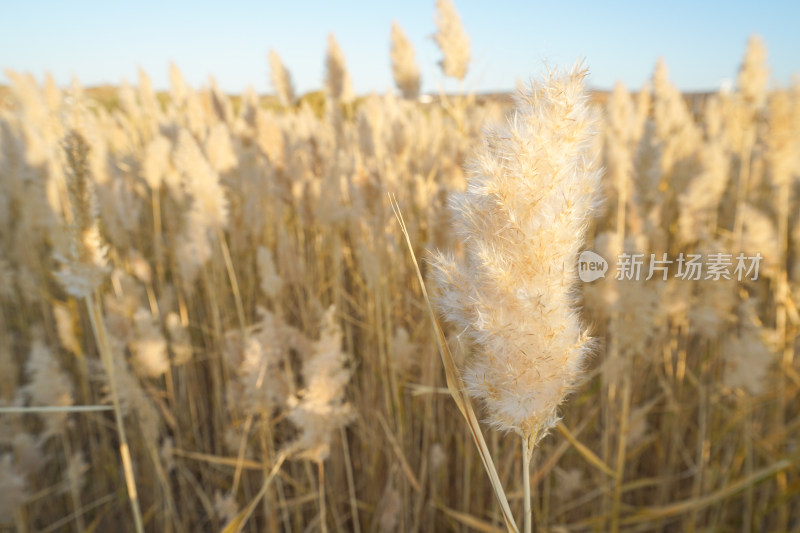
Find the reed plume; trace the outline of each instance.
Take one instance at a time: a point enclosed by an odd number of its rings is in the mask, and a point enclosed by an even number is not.
[[[516,112],[505,128],[491,132],[481,154],[475,159],[466,192],[453,196],[451,208],[457,231],[463,239],[465,256],[462,262],[439,254],[434,260],[435,278],[441,289],[440,306],[446,317],[470,336],[476,352],[467,363],[463,374],[470,394],[484,402],[491,424],[501,430],[516,432],[535,441],[557,422],[556,409],[573,386],[590,344],[578,318],[573,299],[577,254],[582,245],[588,219],[598,203],[597,193],[600,176],[590,149],[595,124],[583,91],[584,70],[577,68],[567,75],[552,73],[543,85],[517,95]]]
[[[517,93],[515,111],[507,126],[491,131],[481,153],[475,158],[465,192],[453,195],[450,206],[456,230],[464,242],[464,260],[438,255],[433,259],[434,277],[442,292],[438,304],[446,317],[469,336],[475,350],[461,371],[468,394],[484,402],[490,423],[499,430],[516,432],[522,439],[524,532],[532,531],[532,518],[529,471],[533,447],[558,421],[557,409],[573,387],[591,344],[578,317],[574,301],[577,255],[583,243],[589,217],[597,207],[601,173],[594,163],[595,116],[590,112],[582,84],[587,72],[577,65],[568,75],[551,72],[543,84]],[[505,517],[510,532],[517,527]]]
[[[346,64],[344,55],[334,35],[330,34],[328,38],[328,46],[326,58],[326,66],[325,89],[330,98],[336,101],[340,101],[346,103],[352,101],[354,97],[352,82]]]
[[[65,253],[55,253],[56,258],[62,266],[55,276],[69,294],[79,298],[88,296],[101,284],[107,271],[106,258],[106,247],[102,241],[97,223],[97,208],[93,184],[89,176],[88,156],[89,152],[88,144],[82,135],[74,130],[67,135],[64,144],[68,173],[68,185],[67,190],[71,207],[72,218],[68,225],[71,236]]]
[[[461,21],[460,17],[451,0],[436,0],[437,14],[435,20],[438,30],[434,38],[442,53],[443,57],[439,64],[443,72],[447,76],[461,80],[465,78],[470,58],[470,41]]]
[[[0,458],[0,525],[12,525],[14,520],[14,515],[17,509],[23,505],[28,496],[27,483],[24,477],[17,469],[14,463],[12,454],[3,454]]]
[[[767,93],[767,84],[769,77],[769,71],[766,65],[766,60],[767,54],[766,47],[762,39],[757,35],[752,35],[748,41],[746,53],[738,75],[738,85],[741,93],[745,101],[757,109],[762,108],[765,104]]]
[[[415,99],[419,95],[420,85],[420,72],[415,60],[413,46],[406,35],[399,23],[395,22],[392,24],[391,37],[391,56],[392,70],[395,83],[400,90],[404,98]]]
[[[268,57],[270,66],[270,80],[273,88],[279,100],[284,107],[288,107],[294,104],[295,94],[291,76],[289,72],[284,65],[279,55],[273,50],[271,50]]]

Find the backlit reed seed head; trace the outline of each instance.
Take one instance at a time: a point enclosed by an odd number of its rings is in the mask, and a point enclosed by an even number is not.
[[[75,333],[74,322],[72,314],[67,306],[53,301],[53,315],[55,320],[57,333],[62,347],[68,350],[74,354],[80,356],[81,352],[81,345]]]
[[[184,327],[176,313],[170,312],[166,318],[166,327],[169,339],[169,347],[173,356],[173,365],[179,366],[189,362],[192,358],[193,352],[190,336],[188,330]]]
[[[436,15],[434,19],[438,30],[433,37],[442,52],[442,58],[439,64],[445,76],[462,80],[467,74],[467,67],[469,67],[470,53],[469,37],[465,31],[456,7],[451,0],[436,0]]]
[[[220,521],[224,524],[229,524],[236,516],[240,510],[235,496],[229,492],[224,493],[218,490],[214,493],[214,509]]]
[[[660,164],[663,179],[673,170],[678,162],[688,158],[696,150],[701,140],[699,130],[695,125],[688,107],[682,95],[678,89],[669,79],[667,66],[663,59],[659,59],[653,77],[653,119],[656,136],[661,147]]]
[[[8,453],[0,456],[0,526],[9,525],[14,524],[14,515],[17,508],[25,504],[28,497],[27,483],[23,475],[17,469],[13,460],[12,454]]]
[[[339,101],[347,103],[353,100],[354,96],[351,79],[347,69],[344,55],[340,47],[333,34],[330,34],[328,38],[328,46],[326,60],[326,69],[325,88],[329,97],[335,101]]]
[[[186,94],[186,112],[182,117],[182,121],[191,132],[199,137],[205,132],[207,119],[203,99],[200,94],[189,88]]]
[[[272,87],[282,106],[286,107],[293,106],[295,99],[295,94],[290,72],[285,67],[279,55],[274,50],[270,50],[268,57],[270,68],[270,80]]]
[[[643,283],[635,290],[627,290],[620,286],[620,295],[616,303],[621,322],[619,331],[616,330],[616,324],[612,324],[611,328],[618,341],[620,354],[626,359],[625,364],[629,365],[635,356],[645,357],[649,354],[646,349],[649,341],[656,332],[658,323],[659,313],[664,311],[663,299],[660,294],[663,289],[663,283],[655,279],[648,283]],[[631,250],[629,239],[625,250]],[[628,371],[629,366],[623,370]]]
[[[299,457],[304,457],[317,462],[324,461],[329,456],[332,439],[339,430],[350,423],[354,416],[352,407],[345,399],[345,389],[350,379],[351,371],[346,367],[347,357],[341,350],[342,331],[335,319],[335,307],[330,307],[324,316],[322,323],[322,330],[319,340],[313,344],[313,354],[304,362],[302,374],[306,387],[298,396],[289,398],[290,411],[288,417],[302,433],[289,449],[297,452]]]
[[[632,135],[635,131],[635,110],[633,101],[623,83],[617,81],[606,106],[606,122],[607,126],[604,143],[605,158],[611,183],[621,197],[626,190],[628,195],[632,192],[633,163],[632,156],[635,140]]]
[[[247,132],[249,135],[256,126],[258,113],[260,108],[259,97],[252,85],[249,85],[242,94],[238,117],[240,121],[236,129],[242,133]]]
[[[106,328],[109,333],[109,337],[114,367],[114,374],[117,386],[117,393],[121,410],[124,416],[135,415],[138,421],[139,433],[144,442],[151,443],[158,442],[161,423],[160,415],[154,404],[152,399],[145,391],[140,381],[132,371],[125,357],[125,341],[114,331],[113,322],[123,323],[127,321],[127,317],[116,315],[111,311],[106,318]],[[99,378],[103,383],[108,384],[108,378],[105,369],[96,367],[103,375]],[[111,390],[107,388],[104,392],[104,402],[111,403]]]
[[[790,277],[793,281],[792,285],[792,289],[795,296],[795,301],[800,301],[800,246],[794,245],[794,251],[795,257],[794,262],[794,266]],[[795,224],[791,234],[793,243],[800,243],[800,216],[795,220]]]
[[[470,41],[461,21],[460,17],[451,0],[436,0],[437,14],[435,20],[438,30],[434,38],[442,53],[443,57],[439,64],[443,72],[447,76],[461,80],[465,77],[470,59]]]
[[[193,281],[202,265],[212,257],[212,243],[216,237],[216,230],[226,228],[228,221],[228,202],[218,175],[203,154],[193,136],[187,130],[181,130],[173,154],[173,162],[182,175],[184,192],[191,198],[191,205],[185,212],[185,219],[181,246],[178,254],[180,266],[186,280]]]
[[[770,181],[775,186],[777,194],[786,194],[785,189],[790,187],[796,171],[800,170],[797,150],[800,146],[798,139],[800,132],[800,105],[792,106],[790,93],[786,91],[775,92],[768,103],[769,126],[767,137],[767,150],[766,157],[770,170]]]
[[[737,304],[737,283],[735,279],[729,281],[722,278],[718,280],[704,280],[695,282],[694,289],[693,301],[689,311],[689,329],[690,333],[699,335],[707,339],[715,340],[722,333],[727,326],[735,321],[734,311]],[[707,245],[707,249],[699,249],[697,253],[707,254],[709,250],[717,250],[722,248],[720,243],[711,242]]]
[[[133,316],[134,334],[130,346],[134,356],[134,366],[138,373],[147,377],[156,378],[164,374],[169,368],[169,361],[167,351],[167,345],[156,319],[149,311],[140,307]]]
[[[765,103],[767,93],[766,88],[769,76],[769,72],[766,62],[767,55],[766,46],[759,36],[754,35],[748,40],[747,49],[738,76],[738,86],[741,93],[747,103],[755,109],[761,109]]]
[[[47,72],[45,76],[43,91],[44,100],[48,108],[52,111],[56,111],[60,109],[62,104],[62,94],[51,73]]]
[[[143,177],[151,189],[156,191],[160,188],[164,178],[170,170],[171,166],[169,158],[172,147],[170,140],[161,135],[157,135],[145,148],[145,155],[143,165]]]
[[[178,140],[173,151],[173,161],[177,169],[181,174],[184,192],[194,200],[197,208],[205,221],[210,225],[219,226],[226,226],[228,217],[228,202],[219,180],[219,176],[208,161],[192,135],[187,130],[181,130],[178,136]]]
[[[392,353],[392,361],[394,369],[398,376],[405,377],[411,374],[411,373],[419,363],[421,348],[420,344],[412,341],[407,330],[402,327],[398,327],[395,331],[391,341]]]
[[[734,243],[733,249],[740,245],[740,251],[750,256],[760,253],[763,258],[760,262],[759,276],[774,276],[779,266],[782,252],[780,240],[773,220],[765,211],[745,202],[741,207],[743,222],[741,243]]]
[[[392,482],[388,483],[379,502],[377,509],[379,510],[377,519],[379,530],[383,533],[390,533],[396,531],[401,513],[403,512],[403,503],[402,496],[396,487],[396,483],[393,479]]]
[[[160,107],[155,90],[153,88],[149,75],[141,67],[138,69],[139,85],[138,89],[139,93],[139,100],[141,105],[145,112],[153,118],[160,114]]]
[[[13,456],[15,460],[15,465],[19,471],[24,472],[29,476],[33,477],[39,475],[43,469],[49,462],[48,457],[43,453],[45,446],[46,440],[41,434],[35,435],[28,433],[18,427],[13,431],[9,428],[2,428],[7,431],[7,435],[14,435],[9,444],[13,451]]]
[[[220,88],[214,76],[209,76],[209,89],[207,94],[210,96],[211,107],[218,120],[230,124],[233,118],[233,106],[229,98]]]
[[[614,86],[608,102],[606,106],[607,122],[610,133],[626,145],[630,145],[633,142],[632,135],[635,131],[635,106],[630,94],[626,87],[623,83],[618,81]]]
[[[257,262],[260,281],[260,287],[265,296],[271,299],[277,298],[283,285],[283,281],[278,272],[275,263],[273,255],[271,250],[263,246],[259,246],[257,252]]]
[[[703,123],[705,131],[705,136],[708,141],[724,142],[728,142],[728,136],[725,127],[725,119],[721,99],[716,95],[709,98],[706,104],[703,117]]]
[[[475,351],[463,370],[467,391],[484,402],[488,412],[488,421],[501,430],[512,430],[528,438],[539,438],[558,421],[557,408],[574,385],[591,345],[580,323],[574,301],[577,255],[583,245],[588,219],[598,206],[601,171],[596,167],[593,139],[596,124],[583,87],[586,71],[577,67],[567,74],[552,72],[543,83],[517,95],[516,110],[506,127],[490,132],[482,153],[474,159],[466,191],[453,197],[450,205],[457,232],[463,240],[465,258],[458,261],[440,254],[433,260],[434,278],[441,290],[438,303],[445,316],[471,338]]]
[[[174,63],[170,63],[169,71],[170,83],[170,95],[174,105],[181,106],[187,97],[187,87],[181,71]]]
[[[223,174],[238,166],[238,159],[229,128],[225,123],[219,123],[210,129],[205,144],[205,152],[209,162],[214,170],[219,173]]]
[[[89,471],[89,466],[86,462],[84,454],[80,451],[77,451],[67,458],[67,465],[63,476],[73,490],[80,491],[85,484],[86,480],[85,474]]]
[[[685,191],[679,195],[678,228],[678,237],[682,243],[707,242],[714,236],[715,225],[718,209],[728,184],[729,168],[729,157],[726,145],[718,137],[709,140],[699,154],[700,167],[698,174],[689,182]]]
[[[638,141],[643,135],[646,123],[650,114],[652,105],[652,90],[650,82],[648,80],[640,89],[635,98],[636,104],[635,123],[634,130],[632,133],[632,137]]]
[[[23,390],[31,405],[36,406],[56,406],[67,407],[73,405],[73,391],[72,382],[69,377],[62,369],[49,348],[41,339],[35,338],[25,366],[25,370],[29,381]],[[45,426],[44,436],[58,435],[65,427],[67,419],[67,413],[48,413],[40,415]]]
[[[141,120],[141,108],[140,108],[136,92],[125,77],[123,78],[118,93],[118,97],[121,108],[130,119],[137,122]]]
[[[0,255],[0,299],[12,299],[14,295],[16,285],[14,280],[15,276],[14,270],[9,262]]]
[[[67,189],[70,206],[69,214],[72,218],[68,221],[70,237],[66,252],[56,254],[56,259],[63,264],[55,276],[68,293],[78,298],[88,296],[100,285],[107,271],[106,262],[106,248],[102,241],[97,224],[97,209],[93,184],[89,175],[88,158],[89,146],[81,134],[72,131],[67,135],[64,145],[66,157]]]
[[[300,332],[285,322],[282,317],[258,306],[256,311],[261,319],[245,334],[238,329],[227,332],[224,351],[225,361],[235,374],[236,379],[231,382],[226,397],[228,409],[233,413],[240,412],[250,415],[259,413],[267,415],[267,421],[274,410],[283,409],[289,397],[295,392],[295,377],[290,360],[293,354],[302,360],[310,353],[311,342]]]
[[[395,83],[404,98],[413,99],[418,98],[420,87],[420,72],[415,60],[415,56],[413,47],[399,23],[393,22],[391,32],[391,56],[392,70]]]
[[[725,365],[722,380],[725,386],[734,389],[742,389],[753,395],[759,395],[766,391],[767,383],[765,379],[771,365],[776,359],[775,354],[770,348],[764,334],[764,330],[756,314],[755,309],[756,302],[751,299],[740,304],[738,310],[740,319],[735,332],[724,337],[720,353],[724,355]]]

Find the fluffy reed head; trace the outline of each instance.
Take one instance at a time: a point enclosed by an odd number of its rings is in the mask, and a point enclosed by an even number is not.
[[[270,80],[273,88],[282,105],[286,107],[293,105],[295,98],[295,94],[290,73],[285,67],[279,55],[274,50],[270,50],[268,58],[270,67]]]
[[[573,290],[576,279],[576,262],[590,214],[597,208],[600,172],[595,166],[592,144],[595,123],[583,89],[584,70],[577,68],[567,75],[551,73],[544,83],[517,95],[516,111],[506,127],[490,132],[483,151],[472,163],[473,169],[465,192],[454,196],[450,205],[457,231],[463,239],[465,259],[458,261],[439,254],[434,260],[434,276],[441,290],[439,304],[446,317],[470,336],[474,346],[473,354],[462,371],[469,394],[484,401],[490,423],[502,430],[511,430],[536,440],[557,422],[556,410],[574,384],[589,346],[574,305]]]
[[[291,408],[287,416],[300,430],[300,434],[295,442],[291,445],[287,449],[301,457],[320,462],[328,458],[333,438],[338,430],[348,425],[354,418],[353,406],[346,400],[345,391],[351,376],[350,370],[347,366],[347,356],[341,349],[342,331],[335,319],[335,309],[332,305],[327,311],[322,319],[320,339],[313,344],[314,354],[304,362],[302,374],[307,387],[296,397],[289,397],[288,404]]]
[[[56,258],[62,265],[60,270],[54,274],[67,292],[76,297],[86,297],[101,284],[107,271],[106,262],[106,247],[103,243],[97,223],[97,208],[94,192],[94,185],[89,174],[89,145],[81,134],[73,130],[68,133],[63,144],[66,160],[67,190],[70,206],[67,213],[70,238],[65,252],[56,252]]]
[[[351,78],[347,69],[344,55],[334,35],[330,34],[328,38],[328,46],[326,58],[326,72],[325,85],[326,91],[330,98],[336,101],[349,102],[353,100],[354,95]]]
[[[461,21],[460,17],[451,0],[436,0],[437,14],[435,20],[438,30],[433,37],[442,52],[443,57],[439,64],[446,76],[464,80],[470,59],[470,41]]]
[[[392,23],[391,38],[391,59],[394,81],[404,98],[415,99],[419,95],[420,85],[420,73],[419,68],[415,61],[415,57],[413,46],[398,22]]]
[[[746,102],[758,109],[764,106],[767,92],[766,88],[769,77],[769,71],[766,64],[767,56],[767,52],[765,44],[759,36],[753,34],[748,41],[747,48],[739,73],[738,80],[738,86]]]

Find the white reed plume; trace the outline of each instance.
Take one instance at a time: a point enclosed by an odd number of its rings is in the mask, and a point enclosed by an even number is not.
[[[551,73],[545,83],[517,96],[516,112],[505,128],[491,132],[482,154],[473,162],[473,171],[465,192],[454,197],[450,205],[457,229],[464,242],[465,259],[461,262],[438,254],[434,261],[435,278],[441,289],[440,306],[446,317],[468,334],[475,346],[475,355],[465,364],[464,377],[469,394],[484,401],[490,422],[499,429],[516,431],[532,444],[558,421],[556,410],[574,384],[590,346],[578,317],[573,295],[576,273],[577,255],[582,246],[589,217],[597,206],[600,175],[591,146],[595,124],[582,83],[587,71],[576,67],[570,74]]]
[[[260,281],[260,287],[263,293],[270,299],[274,299],[278,296],[283,285],[283,280],[278,272],[275,264],[274,257],[271,250],[260,245],[257,250],[257,262]]]
[[[217,231],[226,227],[228,220],[228,202],[218,174],[209,163],[192,135],[187,130],[181,130],[178,135],[178,140],[173,150],[173,159],[175,166],[181,173],[185,192],[191,197],[191,206],[185,213],[185,223],[183,239],[178,253],[180,266],[187,281],[193,281],[202,265],[212,257],[212,239]]]
[[[174,63],[170,63],[169,73],[171,90],[170,91],[170,95],[175,106],[181,106],[187,97],[187,88],[186,83],[179,68]]]
[[[442,52],[443,58],[439,63],[445,75],[462,81],[466,74],[470,58],[470,41],[457,11],[451,0],[436,0],[437,14],[435,20],[438,30],[433,37]]]
[[[64,144],[67,161],[67,190],[71,207],[69,225],[71,236],[65,253],[55,253],[56,259],[63,265],[55,275],[68,293],[78,298],[88,297],[101,283],[107,271],[106,258],[106,247],[102,241],[97,223],[97,208],[92,180],[89,175],[88,159],[89,147],[83,136],[73,130],[67,136]]]
[[[148,377],[157,378],[164,374],[169,368],[169,362],[167,350],[167,343],[156,320],[149,311],[140,307],[135,313],[133,317],[134,335],[130,343],[130,347],[134,357],[134,365],[137,372]]]
[[[293,105],[295,98],[295,94],[293,85],[291,75],[284,65],[279,55],[274,50],[270,50],[268,57],[270,68],[270,78],[271,84],[281,104],[285,107]]]
[[[209,130],[205,143],[205,152],[207,159],[214,171],[220,174],[224,174],[237,166],[238,162],[237,152],[232,139],[230,130],[226,124],[222,123],[218,123]]]
[[[146,147],[144,159],[142,166],[142,174],[145,180],[152,190],[156,191],[160,188],[165,176],[167,175],[171,168],[170,159],[170,154],[172,147],[170,140],[162,135],[158,135],[152,139]]]
[[[335,319],[335,307],[330,307],[323,317],[321,337],[313,346],[313,355],[304,362],[302,373],[306,387],[298,397],[289,397],[290,411],[288,417],[302,432],[290,448],[302,457],[318,462],[324,461],[329,455],[332,440],[339,430],[349,424],[354,416],[352,407],[345,399],[345,389],[350,379],[351,371],[346,367],[347,357],[341,350],[342,331]]]
[[[399,23],[395,22],[392,24],[391,37],[391,54],[392,70],[395,83],[402,94],[404,98],[415,99],[419,95],[420,85],[420,73],[419,68],[415,60],[415,56],[413,47]]]
[[[23,389],[31,405],[47,407],[59,406],[63,407],[72,406],[74,401],[74,393],[72,383],[68,374],[63,369],[48,347],[41,338],[41,333],[36,333],[25,368],[30,381]],[[60,434],[66,427],[67,419],[67,412],[42,414],[45,429],[43,435],[47,437]]]
[[[747,102],[755,109],[759,109],[763,107],[765,103],[767,94],[766,89],[769,76],[769,71],[766,64],[767,52],[765,44],[759,36],[753,34],[748,41],[747,48],[743,62],[740,68],[738,79],[738,85],[742,95]]]
[[[28,498],[28,489],[27,482],[23,474],[19,471],[14,463],[14,459],[11,453],[0,455],[0,526],[10,525],[14,523],[14,514],[19,507],[23,506]]]
[[[325,86],[327,94],[335,101],[350,102],[354,97],[351,79],[347,69],[344,55],[334,35],[330,34],[328,38],[328,47],[326,59],[326,71]]]

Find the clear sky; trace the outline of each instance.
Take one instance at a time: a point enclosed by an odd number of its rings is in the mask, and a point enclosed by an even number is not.
[[[147,71],[157,89],[168,88],[168,64],[174,60],[189,83],[198,88],[213,74],[224,91],[240,92],[250,84],[259,92],[269,92],[266,53],[274,47],[290,71],[299,94],[321,87],[327,34],[334,32],[344,53],[357,92],[385,91],[393,86],[388,52],[391,21],[398,20],[414,45],[423,78],[423,91],[450,90],[457,86],[445,80],[436,63],[441,56],[433,40],[435,0],[379,1],[245,1],[221,3],[201,1],[139,0],[135,2],[63,1],[4,1],[0,10],[0,68],[32,73],[39,80],[49,70],[59,84],[66,84],[75,74],[84,85],[117,84],[124,78],[135,83],[139,65]],[[517,80],[538,76],[545,61],[550,65],[570,64],[583,56],[590,69],[590,83],[597,88],[610,88],[617,79],[635,89],[650,77],[657,57],[665,57],[672,81],[683,90],[718,89],[723,79],[734,79],[749,35],[759,33],[767,44],[773,84],[789,85],[793,73],[800,73],[800,1],[777,2],[705,1],[534,1],[530,2],[455,0],[471,42],[473,57],[464,87],[470,91],[512,90]],[[7,75],[1,72],[0,84],[8,83]]]

